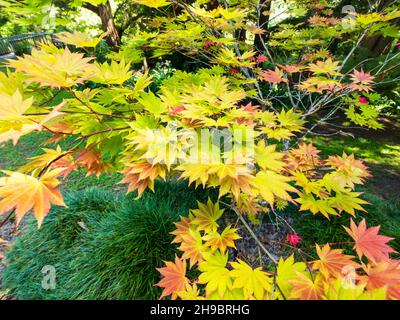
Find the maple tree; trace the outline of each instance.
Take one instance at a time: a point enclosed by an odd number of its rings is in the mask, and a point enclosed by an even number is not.
[[[346,231],[353,240],[357,257],[329,244],[316,244],[317,259],[313,261],[295,261],[294,256],[277,259],[261,244],[245,220],[291,202],[300,210],[322,215],[329,219],[345,214],[355,217],[366,210],[368,204],[357,189],[370,175],[365,163],[346,153],[324,159],[317,148],[302,141],[321,124],[326,123],[341,109],[354,124],[379,128],[379,112],[374,102],[374,82],[385,70],[386,64],[369,71],[362,66],[348,70],[347,64],[362,40],[378,32],[374,25],[384,22],[388,25],[400,17],[400,12],[392,6],[380,12],[358,14],[353,29],[347,29],[330,13],[330,5],[323,1],[301,1],[299,5],[307,12],[314,12],[305,28],[279,27],[261,47],[236,35],[240,28],[251,38],[263,34],[262,26],[248,22],[258,2],[252,0],[221,4],[215,8],[206,7],[207,1],[195,1],[190,4],[182,1],[138,0],[134,3],[157,9],[171,6],[174,14],[155,18],[149,25],[152,31],[140,31],[118,51],[110,53],[107,62],[99,63],[89,49],[97,46],[105,34],[93,39],[80,32],[58,34],[65,47],[45,45],[7,64],[7,74],[0,74],[0,142],[11,141],[16,145],[20,137],[35,131],[45,131],[52,135],[49,143],[64,141],[65,147],[46,148],[17,171],[4,171],[6,176],[0,178],[0,214],[15,213],[18,223],[32,208],[39,227],[52,205],[64,205],[59,189],[60,182],[77,168],[83,168],[90,175],[119,172],[124,176],[120,183],[140,197],[146,189],[154,190],[156,180],[174,177],[194,185],[218,189],[218,200],[200,203],[177,223],[173,242],[183,254],[158,269],[163,278],[156,284],[164,289],[161,297],[196,299],[399,299],[400,262],[389,257],[394,251],[387,243],[392,239],[378,234],[379,227],[367,228],[365,220],[356,225],[352,219]],[[234,212],[274,266],[273,273],[260,266],[251,266],[240,258],[230,262],[228,253],[235,250],[240,237],[236,226],[221,224],[221,218],[228,209]],[[146,61],[178,53],[202,66],[191,72],[179,70],[156,86]],[[330,55],[328,46],[333,34],[349,37],[354,45],[343,57]],[[272,50],[287,50],[297,58],[283,61]],[[197,279],[188,279],[187,268],[197,268],[200,273]],[[294,247],[301,239],[293,233],[289,240]],[[59,105],[52,104],[61,93],[67,94]],[[140,71],[134,68],[139,64],[144,66]]]

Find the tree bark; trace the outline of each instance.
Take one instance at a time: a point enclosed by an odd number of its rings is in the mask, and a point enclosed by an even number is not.
[[[365,39],[362,44],[362,47],[368,49],[370,58],[371,57],[376,57],[383,53],[387,52],[388,49],[390,49],[391,45],[394,40],[394,38],[390,37],[385,37],[381,35],[379,36],[375,36]],[[378,9],[379,12],[392,3],[392,0],[382,0]],[[395,19],[394,22],[396,25],[400,25],[400,19]]]
[[[108,33],[106,40],[108,44],[112,49],[116,49],[121,43],[121,39],[117,29],[114,22],[114,18],[112,12],[111,6],[109,0],[107,2],[98,6],[95,6],[89,3],[85,3],[84,6],[87,9],[93,12],[99,16],[101,20],[102,28],[103,31]]]

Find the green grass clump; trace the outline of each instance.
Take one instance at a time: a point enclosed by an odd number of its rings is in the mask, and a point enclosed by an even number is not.
[[[163,184],[156,184],[156,193],[146,192],[140,200],[132,201],[120,211],[113,213],[99,224],[95,232],[87,235],[76,258],[71,262],[71,268],[77,270],[69,280],[68,286],[71,290],[73,299],[157,299],[161,293],[161,289],[153,285],[159,281],[160,276],[156,268],[164,266],[164,260],[173,260],[177,248],[171,244],[173,236],[169,233],[175,229],[173,223],[179,220],[179,215],[187,215],[188,211],[196,206],[196,199],[205,200],[204,192],[199,192],[182,184],[167,183]]]
[[[190,209],[196,207],[196,200],[205,202],[209,193],[215,201],[216,194],[199,189],[187,187],[185,183],[169,183],[156,183],[156,193],[148,191],[139,199],[135,200],[133,195],[125,197],[97,189],[71,193],[65,197],[69,208],[55,207],[45,220],[41,229],[37,230],[36,220],[30,219],[22,234],[16,241],[12,249],[7,255],[7,265],[3,280],[4,287],[10,290],[10,294],[22,299],[157,299],[162,291],[153,285],[161,278],[156,268],[163,266],[163,261],[173,259],[177,248],[171,244],[172,237],[170,233],[175,228],[173,223],[179,220],[179,215],[186,216]],[[43,277],[41,270],[46,265],[53,265],[56,270],[56,290],[44,290],[41,285]]]
[[[69,265],[71,252],[80,242],[83,235],[87,232],[83,227],[90,231],[100,220],[116,209],[116,203],[114,195],[92,187],[84,192],[67,194],[64,199],[69,208],[59,207],[54,207],[45,219],[41,228],[38,230],[36,220],[30,217],[20,236],[13,245],[12,249],[6,256],[7,266],[3,275],[3,287],[10,289],[10,294],[14,295],[21,299],[55,299],[69,294],[65,284],[70,273]],[[47,265],[52,265],[56,271],[56,288],[52,290],[46,290],[42,288],[42,268]]]

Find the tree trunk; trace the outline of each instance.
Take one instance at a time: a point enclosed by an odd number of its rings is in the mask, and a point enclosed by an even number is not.
[[[103,31],[108,33],[106,40],[108,44],[112,49],[116,49],[121,43],[121,39],[117,29],[115,25],[111,7],[109,0],[105,3],[97,6],[95,6],[89,3],[84,3],[84,7],[91,11],[95,13],[100,17]]]
[[[258,18],[258,26],[266,31],[265,32],[265,33],[261,35],[255,35],[254,44],[255,48],[259,51],[263,52],[265,49],[263,43],[263,42],[266,43],[268,41],[269,35],[268,27],[270,15],[264,15],[263,12],[266,11],[270,11],[271,9],[272,0],[260,0],[260,14]]]
[[[362,43],[362,47],[363,47],[369,50],[369,56],[372,57],[376,57],[390,49],[392,42],[393,44],[394,38],[390,37],[385,37],[381,35],[379,36],[375,36],[365,39]],[[378,9],[379,12],[392,3],[392,0],[383,0],[380,5]],[[400,23],[400,19],[395,19],[393,22],[397,25],[399,25]]]

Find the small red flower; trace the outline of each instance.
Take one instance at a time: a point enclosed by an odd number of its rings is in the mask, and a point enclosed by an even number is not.
[[[257,63],[263,63],[269,60],[268,59],[265,55],[259,55],[257,58]]]
[[[360,97],[359,99],[359,103],[364,104],[368,104],[368,99],[365,97]]]
[[[302,239],[294,232],[293,233],[289,233],[287,237],[287,241],[292,245],[295,246],[300,242],[301,242]]]
[[[238,69],[232,69],[228,71],[230,72],[229,73],[233,75],[237,74],[239,71]]]
[[[400,39],[398,39],[397,43],[395,45],[396,48],[400,48]]]
[[[251,56],[246,59],[252,62],[255,62],[256,60],[257,59],[253,56]]]

